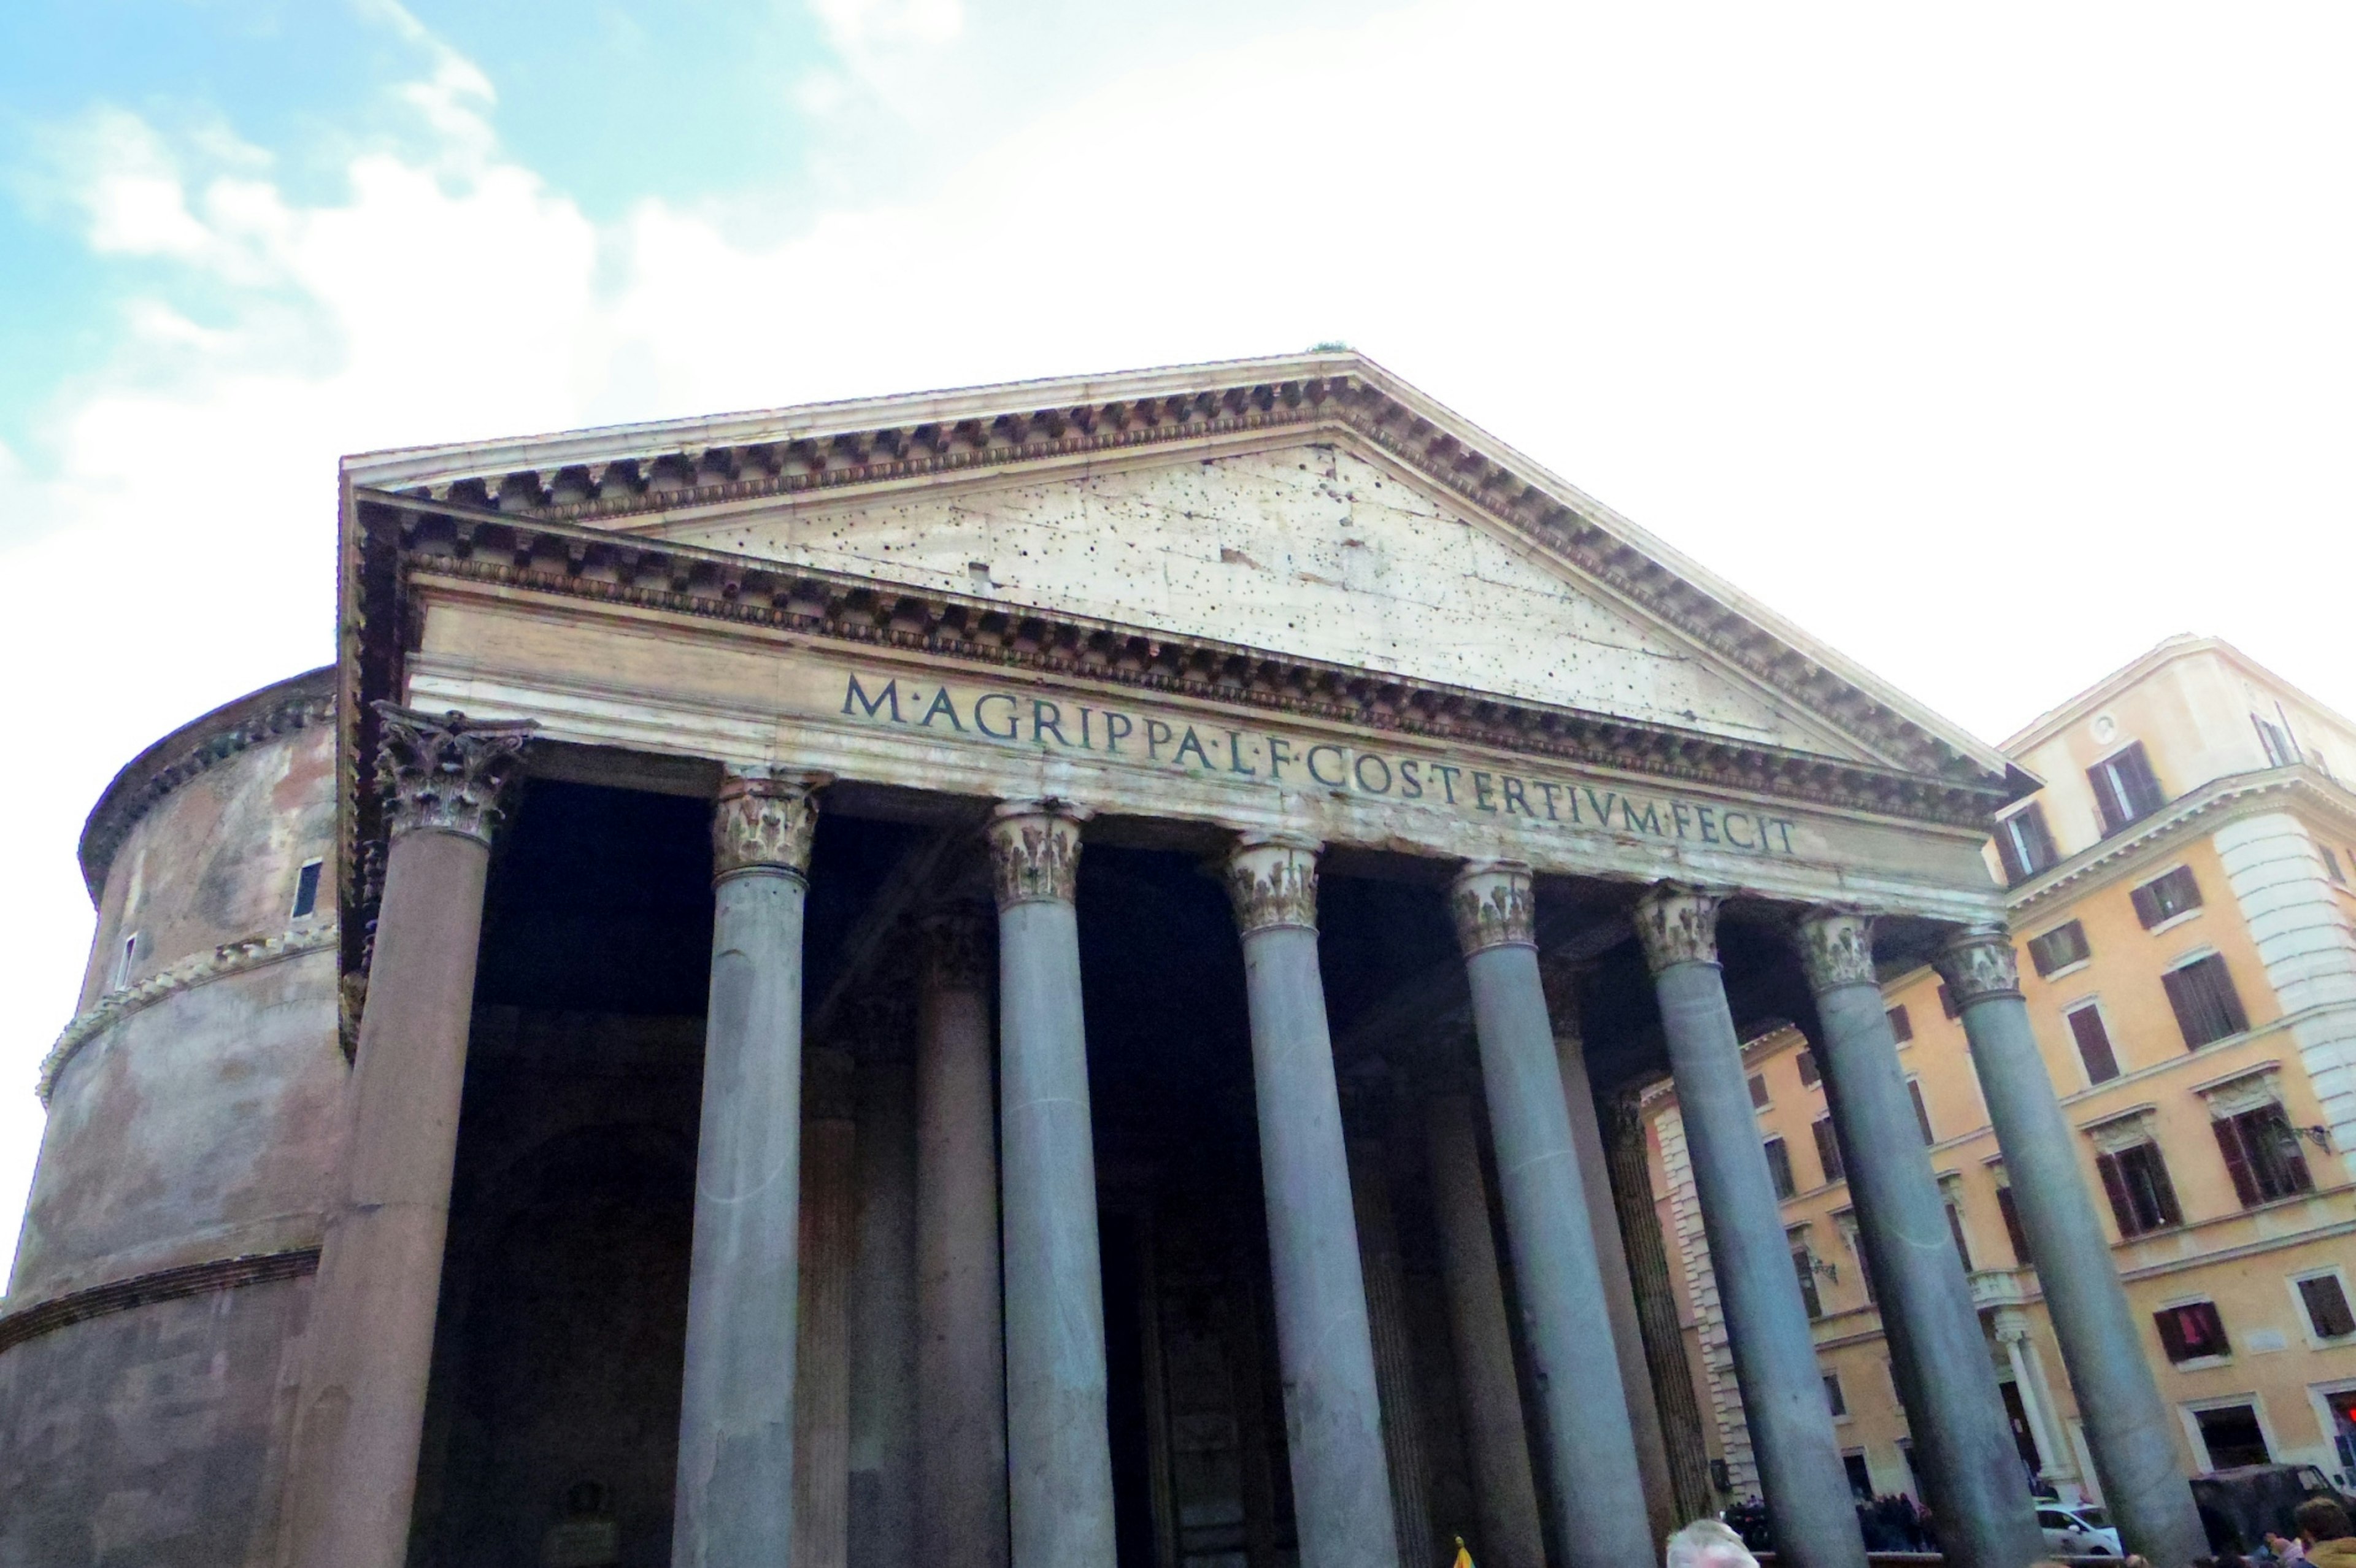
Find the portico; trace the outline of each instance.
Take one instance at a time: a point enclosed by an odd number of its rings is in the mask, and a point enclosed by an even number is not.
[[[308,1349],[290,1487],[295,1563],[392,1568],[415,1531],[449,1543],[559,1498],[626,1563],[1127,1567],[1435,1564],[1461,1533],[1485,1564],[1608,1568],[1655,1557],[1663,1528],[1706,1510],[1684,1371],[1653,1353],[1664,1279],[1596,1102],[1673,1072],[1782,1560],[1861,1568],[1863,1550],[1747,1099],[1738,1042],[1772,1019],[1817,1039],[1906,1376],[1910,1411],[1954,1563],[2019,1568],[2039,1544],[1988,1361],[1948,1359],[1976,1322],[1960,1268],[1916,1236],[1939,1201],[1921,1150],[1887,1136],[1904,1091],[1870,988],[1875,965],[1943,955],[2022,1128],[2041,1125],[1977,930],[2002,914],[1979,848],[2008,783],[2001,762],[1379,368],[1346,355],[971,393],[355,462],[347,522],[348,971],[357,1025],[359,1147],[400,1150],[407,1272],[392,1290],[373,1275],[380,1199],[357,1184],[318,1265],[323,1319]],[[674,1148],[685,1189],[611,1211],[655,1215],[624,1273],[671,1257],[680,1289],[647,1288],[633,1395],[591,1394],[560,1351],[501,1408],[468,1381],[488,1343],[533,1342],[531,1290],[489,1288],[518,1245],[504,1196],[557,1142],[620,1127]],[[2117,1328],[2096,1280],[2081,1282],[2087,1345]],[[585,1290],[582,1257],[549,1252],[539,1285]],[[433,815],[455,777],[483,797],[455,827]],[[2068,1247],[2075,1220],[2059,1199],[2030,1238]],[[2109,1466],[2147,1462],[2126,1418]],[[2175,1502],[2147,1478],[2142,1507],[2165,1526]],[[345,1390],[393,1390],[355,1420]],[[369,1091],[392,1072],[437,1096]]]

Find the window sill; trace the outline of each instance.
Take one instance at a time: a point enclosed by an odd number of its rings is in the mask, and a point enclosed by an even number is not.
[[[2194,1357],[2169,1363],[2172,1371],[2182,1372],[2201,1371],[2232,1366],[2233,1358],[2229,1355]]]
[[[2205,912],[2206,905],[2201,905],[2184,911],[2147,928],[2147,933],[2156,936],[2200,918]]]
[[[2082,958],[2059,966],[2050,972],[2040,974],[2037,977],[2043,982],[2050,983],[2085,970],[2091,966],[2091,955],[2085,958]]]

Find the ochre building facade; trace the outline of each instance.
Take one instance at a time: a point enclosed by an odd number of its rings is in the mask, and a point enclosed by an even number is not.
[[[1751,1102],[1741,1040],[1795,1019],[1837,1088],[1857,1212],[1951,1563],[2018,1568],[2039,1550],[2031,1499],[1963,1262],[1911,1239],[1945,1221],[1881,984],[1934,965],[1956,1000],[2086,1432],[2087,1459],[2134,1547],[2175,1568],[2201,1548],[2173,1429],[2048,1073],[1984,845],[2036,780],[1497,440],[1358,356],[1334,352],[359,456],[343,464],[337,662],[207,715],[133,761],[97,805],[81,847],[100,923],[81,1005],[42,1073],[50,1120],[0,1332],[0,1563],[403,1564],[1374,1568],[1442,1562],[1462,1535],[1486,1568],[1625,1568],[1718,1499],[1631,1086],[1673,1079],[1730,1365],[1784,1562],[1861,1568],[1837,1426]]]
[[[2083,1180],[2100,1196],[2104,1229],[2189,1474],[2262,1462],[2314,1466],[2356,1489],[2356,1295],[2348,1263],[2356,1251],[2356,728],[2223,643],[2179,636],[2041,717],[2003,747],[2045,785],[2001,813],[1989,854],[2020,944],[2023,990]],[[1888,977],[1884,992],[1957,1250],[1970,1278],[2023,1463],[2057,1501],[2102,1497],[2080,1406],[2062,1367],[2014,1189],[1964,1036],[1937,973],[1925,966]],[[1786,1027],[1745,1043],[1758,1117],[1856,1486],[1878,1493],[1920,1490],[1831,1113],[1809,1038]],[[1665,1225],[1680,1250],[1679,1297],[1701,1397],[1713,1413],[1709,1441],[1737,1490],[1752,1484],[1740,1407],[1708,1298],[1709,1261],[1690,1196],[1674,1088],[1658,1083],[1644,1106]]]

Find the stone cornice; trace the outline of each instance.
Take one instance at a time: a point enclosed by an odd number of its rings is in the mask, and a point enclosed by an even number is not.
[[[2137,867],[2155,855],[2170,850],[2181,834],[2208,827],[2214,818],[2230,819],[2293,801],[2339,816],[2351,838],[2356,837],[2356,794],[2306,763],[2218,778],[2172,801],[2136,824],[2063,860],[2007,893],[2007,906],[2013,926],[2024,929],[2045,915],[2065,899],[2073,898]]]
[[[248,937],[183,960],[135,984],[105,993],[65,1027],[40,1065],[36,1093],[46,1106],[66,1064],[90,1040],[111,1027],[160,1001],[211,981],[334,946],[337,939],[337,923],[328,920],[299,926],[278,935]]]
[[[114,856],[143,816],[163,799],[219,763],[258,745],[331,720],[336,703],[335,669],[329,666],[277,682],[214,709],[151,744],[115,775],[88,816],[79,845],[79,862],[93,904],[100,900]]]
[[[145,1306],[220,1290],[305,1277],[316,1272],[320,1249],[308,1247],[275,1253],[239,1255],[168,1268],[69,1293],[0,1314],[0,1353],[37,1338],[77,1323]]]
[[[668,512],[833,491],[1286,428],[1348,432],[1422,475],[1657,618],[1782,697],[1827,720],[1902,770],[1988,787],[2010,776],[2002,755],[1954,731],[1796,632],[1526,458],[1353,353],[1184,368],[1095,379],[1032,384],[552,437],[493,446],[375,454],[346,461],[346,480],[356,491],[460,505],[519,518],[594,524],[609,534]]]
[[[573,528],[518,521],[412,503],[369,500],[360,508],[372,526],[398,525],[410,579],[430,576],[767,627],[862,645],[927,652],[977,662],[1542,756],[1843,809],[1984,829],[2004,794],[1992,784],[1953,782],[1685,731],[1250,647],[831,571]]]

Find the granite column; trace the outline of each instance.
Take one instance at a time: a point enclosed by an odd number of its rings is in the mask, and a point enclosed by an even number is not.
[[[1745,1412],[1752,1435],[1780,1561],[1804,1568],[1865,1568],[1865,1551],[1752,1104],[1716,951],[1718,897],[1702,890],[1665,883],[1638,902],[1635,923],[1654,978],[1707,1236]]]
[[[455,712],[437,717],[381,704],[377,782],[391,842],[348,1095],[351,1121],[344,1188],[326,1231],[316,1284],[286,1496],[285,1560],[301,1568],[397,1568],[405,1562],[444,1254],[489,850],[531,726],[474,723]]]
[[[1001,1140],[1009,1522],[1012,1568],[1105,1568],[1116,1556],[1100,1254],[1076,906],[1083,811],[1062,802],[1021,802],[1000,805],[989,825],[999,923]]]
[[[902,1008],[870,1007],[855,1083],[855,1259],[851,1309],[850,1568],[901,1568],[915,1561],[916,1419],[915,1088]]]
[[[1922,1139],[1873,965],[1869,916],[1828,908],[1809,912],[1795,928],[1797,944],[1823,1028],[1815,1051],[1845,1156],[1847,1177],[1892,1354],[1911,1362],[1911,1374],[1899,1378],[1940,1531],[1940,1547],[1955,1568],[2018,1568],[2041,1553],[2041,1538],[1961,1261],[1951,1241],[1945,1209]]]
[[[1247,837],[1227,859],[1225,875],[1243,941],[1261,1158],[1291,1476],[1302,1568],[1396,1568],[1398,1558],[1365,1292],[1318,953],[1315,922],[1316,847],[1295,839]]]
[[[1960,1013],[2012,1190],[2016,1209],[2076,1398],[2104,1502],[2128,1552],[2145,1555],[2158,1568],[2178,1568],[2207,1552],[2206,1538],[2177,1456],[2174,1422],[2159,1393],[2079,1165],[2080,1139],[2062,1113],[2020,993],[2011,939],[1998,928],[1974,928],[1956,933],[1936,961]]]
[[[1610,1568],[1649,1560],[1655,1550],[1587,1200],[1537,963],[1531,872],[1515,861],[1471,863],[1451,884],[1451,905],[1466,966],[1506,1230],[1540,1413],[1558,1540],[1572,1568]]]
[[[734,1564],[787,1561],[793,1545],[795,1402],[799,1305],[803,923],[808,860],[818,813],[813,776],[732,776],[722,786],[714,815],[715,921],[694,1213],[672,1550],[676,1568],[734,1568]]]

